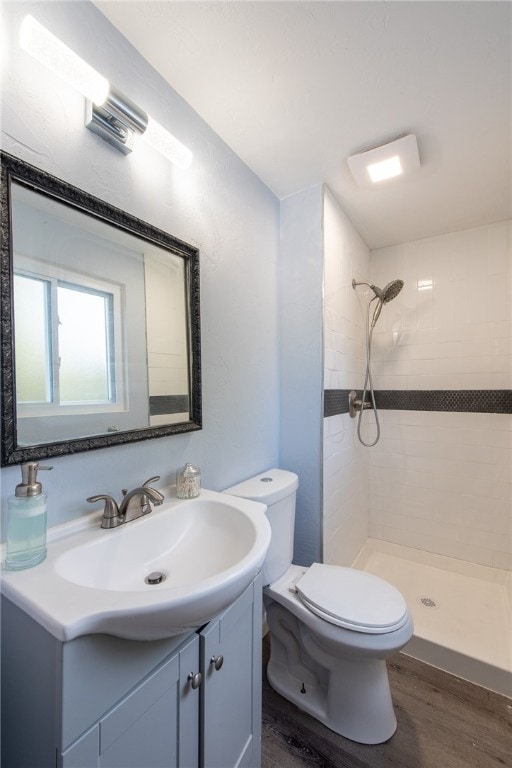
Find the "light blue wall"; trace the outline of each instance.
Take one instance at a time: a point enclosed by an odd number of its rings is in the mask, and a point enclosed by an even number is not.
[[[296,514],[294,560],[297,564],[308,565],[322,558],[321,512],[322,506],[322,439],[323,405],[323,186],[318,184],[281,201],[279,288],[280,302],[279,314],[280,318],[280,467],[296,472],[299,477]]]
[[[21,2],[3,3],[3,43],[2,149],[21,158],[200,248],[201,258],[201,297],[204,431],[54,459],[52,472],[41,476],[49,495],[49,525],[92,511],[84,498],[99,491],[119,497],[121,487],[131,487],[156,473],[162,476],[161,484],[173,483],[175,468],[190,460],[202,466],[204,487],[219,490],[278,463],[278,316],[277,312],[279,216],[279,202],[263,184],[89,2]],[[33,61],[16,43],[21,18],[30,11],[40,21],[194,151],[193,167],[182,173],[143,147],[126,158],[83,127],[84,99]],[[2,469],[2,506],[18,481],[19,468]]]

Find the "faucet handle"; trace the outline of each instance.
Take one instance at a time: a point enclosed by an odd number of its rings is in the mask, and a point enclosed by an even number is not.
[[[151,485],[154,482],[158,482],[156,481],[160,480],[160,476],[154,476],[145,481],[142,485],[142,487],[146,487]]]
[[[147,514],[151,511],[151,507],[149,503],[149,499],[157,506],[162,504],[164,500],[164,495],[159,491],[151,487],[151,484],[160,480],[160,476],[154,476],[144,482],[141,487],[143,489],[148,488],[150,492],[149,494],[144,496],[141,501],[143,514]]]
[[[160,476],[154,476],[145,481],[141,486],[142,488],[150,486],[151,484],[152,483],[157,481],[160,480]],[[122,491],[123,497],[127,495],[128,491],[128,489],[123,487]]]
[[[101,494],[86,498],[89,503],[94,503],[101,500],[105,501],[102,521],[101,526],[103,528],[112,528],[118,526],[123,522],[119,514],[119,509],[116,501],[110,496]]]

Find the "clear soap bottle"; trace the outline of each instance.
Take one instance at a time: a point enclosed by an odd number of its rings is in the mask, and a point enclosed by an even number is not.
[[[41,483],[37,481],[37,470],[47,470],[53,468],[40,466],[37,462],[28,462],[21,465],[22,482],[16,486],[15,495],[8,497],[6,551],[5,568],[11,570],[19,570],[32,567],[43,561],[46,556],[47,496],[43,491]]]

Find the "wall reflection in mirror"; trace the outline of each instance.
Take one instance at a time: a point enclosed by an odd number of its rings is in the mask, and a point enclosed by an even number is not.
[[[200,428],[200,393],[198,253],[195,249],[9,156],[2,155],[2,204],[10,210],[9,248],[2,242],[3,271],[11,284],[12,312],[2,314],[3,391],[10,399],[15,412],[3,411],[9,446],[3,450],[3,463],[66,453]],[[10,382],[9,351],[14,348]]]

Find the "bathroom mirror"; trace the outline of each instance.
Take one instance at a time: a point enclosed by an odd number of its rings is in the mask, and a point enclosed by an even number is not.
[[[1,320],[2,466],[201,429],[201,385],[199,285],[199,250],[152,226],[6,153],[1,153]]]

